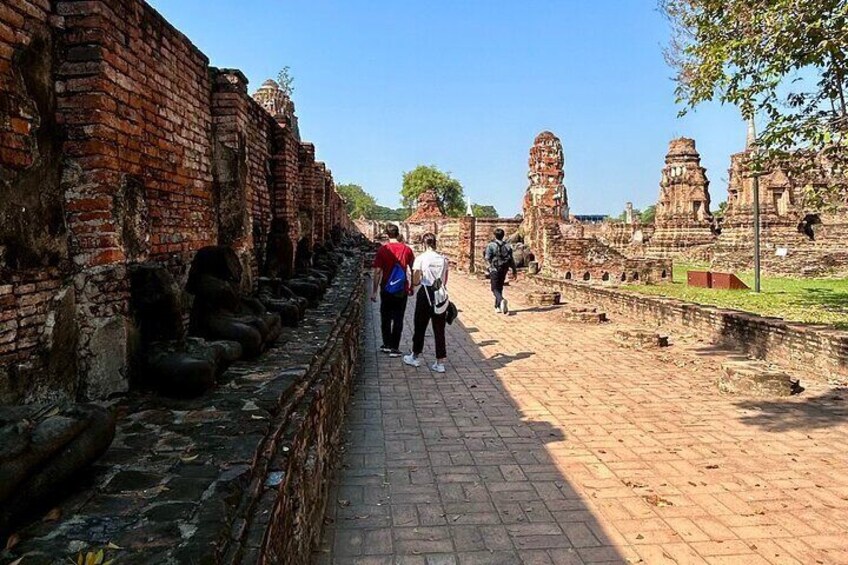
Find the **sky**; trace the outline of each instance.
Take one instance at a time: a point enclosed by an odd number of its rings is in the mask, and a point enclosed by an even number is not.
[[[629,200],[639,209],[656,202],[660,176],[669,140],[682,136],[695,138],[710,181],[713,206],[725,199],[730,155],[744,148],[745,126],[736,107],[710,104],[679,118],[672,72],[661,55],[670,30],[655,0],[392,0],[238,0],[147,0],[206,54],[214,66],[240,68],[249,79],[251,92],[288,65],[294,78],[294,98],[303,140],[315,143],[317,158],[327,163],[337,183],[356,183],[375,196],[380,204],[397,207],[403,173],[421,164],[434,165],[460,180],[473,203],[494,205],[502,217],[518,214],[527,182],[528,151],[540,131],[551,130],[562,140],[566,160],[565,179],[572,214],[619,214]]]

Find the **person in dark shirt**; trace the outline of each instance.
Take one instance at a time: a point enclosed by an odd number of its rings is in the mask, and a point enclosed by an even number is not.
[[[371,299],[375,303],[379,293],[381,303],[380,308],[382,343],[380,350],[392,357],[400,357],[402,354],[399,348],[403,329],[405,311],[407,306],[408,298],[411,293],[411,267],[415,258],[413,251],[409,246],[401,242],[398,226],[389,223],[386,228],[387,242],[377,251],[373,265],[374,270]],[[389,292],[386,288],[397,281],[390,281],[390,277],[396,264],[405,275],[405,282],[400,289],[394,292]]]
[[[495,313],[508,314],[508,302],[503,296],[503,291],[507,274],[511,268],[514,278],[516,274],[516,267],[511,246],[504,240],[505,232],[499,228],[494,230],[494,240],[489,243],[484,253],[484,257],[488,265],[491,290],[495,299]]]

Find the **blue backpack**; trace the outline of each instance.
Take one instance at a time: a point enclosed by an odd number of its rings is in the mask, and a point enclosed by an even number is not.
[[[407,284],[407,275],[406,270],[401,266],[399,262],[395,262],[384,287],[385,291],[390,294],[400,294],[406,292]]]

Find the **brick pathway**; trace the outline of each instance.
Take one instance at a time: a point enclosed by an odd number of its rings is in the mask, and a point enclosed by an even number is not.
[[[659,352],[621,349],[611,340],[614,329],[629,323],[618,319],[603,326],[572,325],[556,320],[556,310],[522,307],[519,288],[508,289],[515,312],[509,318],[493,314],[485,283],[456,276],[451,291],[461,311],[461,323],[449,328],[449,372],[439,376],[422,367],[416,370],[374,352],[378,343],[377,311],[371,308],[364,368],[351,408],[345,460],[334,484],[317,563],[402,564],[684,563],[737,564],[848,563],[848,415],[843,398],[848,392],[816,384],[792,400],[752,401],[719,395],[713,383],[715,364],[723,356],[683,336],[674,336],[676,344]]]

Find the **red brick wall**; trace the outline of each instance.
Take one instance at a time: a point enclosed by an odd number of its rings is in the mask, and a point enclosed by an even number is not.
[[[274,132],[274,153],[271,158],[272,180],[272,201],[274,217],[285,219],[289,227],[289,232],[293,248],[300,236],[298,229],[298,215],[302,191],[299,164],[299,154],[300,142],[291,124],[280,123]],[[292,263],[288,268],[293,269],[293,256]]]
[[[0,3],[0,165],[17,170],[33,165],[33,149],[32,130],[38,126],[39,115],[34,103],[27,94],[20,76],[12,71],[14,57],[20,55],[21,50],[31,45],[36,38],[46,30],[49,13],[49,3],[45,1],[33,0]]]
[[[332,176],[323,164],[315,163],[313,145],[301,144],[291,102],[280,124],[247,95],[247,81],[237,70],[210,71],[206,56],[142,0],[88,0],[84,1],[0,0],[0,402],[17,402],[58,396],[100,398],[127,390],[131,370],[133,322],[128,311],[128,264],[154,260],[166,263],[181,282],[197,248],[218,243],[232,244],[248,266],[246,285],[260,272],[272,218],[287,218],[293,242],[297,240],[298,212],[302,209],[311,215],[313,244],[323,241],[341,219],[336,212]]]
[[[217,193],[219,230],[219,243],[234,246],[245,259],[254,280],[259,275],[259,265],[263,262],[272,215],[272,188],[273,182],[271,161],[276,123],[266,111],[247,94],[247,79],[240,71],[229,69],[213,70],[214,90],[212,98],[214,149],[215,189]]]
[[[210,134],[211,130],[210,87],[207,58],[156,12],[140,0],[115,0],[57,3],[58,12],[65,17],[67,62],[60,67],[57,85],[61,108],[69,139],[63,150],[84,172],[68,193],[69,225],[77,263],[86,267],[119,262],[127,258],[119,219],[110,214],[119,192],[129,176],[140,182],[149,216],[149,240],[142,244],[137,258],[189,257],[194,250],[216,242],[217,234],[212,185]]]
[[[55,137],[56,100],[52,78],[54,44],[50,24],[50,3],[43,0],[20,0],[0,3],[0,404],[29,401],[40,396],[72,398],[76,393],[74,380],[75,364],[72,357],[52,366],[49,359],[50,345],[65,317],[57,315],[60,304],[73,304],[73,297],[67,294],[69,262],[62,207],[60,143]],[[64,345],[73,350],[75,336],[70,332]]]

